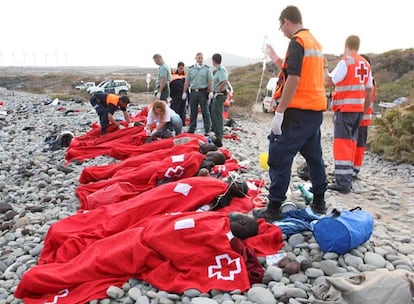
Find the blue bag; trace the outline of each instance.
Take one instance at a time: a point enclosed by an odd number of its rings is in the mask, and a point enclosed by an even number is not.
[[[317,223],[315,224],[313,232],[315,239],[323,252],[335,252],[339,254],[344,254],[357,247],[366,241],[371,237],[373,230],[373,217],[367,212],[358,207],[349,210],[338,211],[336,208],[328,215],[319,219]]]

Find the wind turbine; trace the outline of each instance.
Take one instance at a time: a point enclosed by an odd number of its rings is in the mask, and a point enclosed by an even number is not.
[[[33,56],[34,66],[36,66],[36,53],[34,50],[32,53]]]
[[[55,66],[58,66],[58,52],[56,49],[54,53],[55,59]]]
[[[22,52],[23,61],[22,65],[25,66],[26,64],[26,54],[24,50]]]
[[[13,67],[14,66],[16,65],[15,60],[15,52],[13,49],[12,54]]]

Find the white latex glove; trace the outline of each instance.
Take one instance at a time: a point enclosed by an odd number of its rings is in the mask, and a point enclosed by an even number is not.
[[[159,92],[157,92],[155,96],[155,99],[158,100],[160,99],[161,93]]]
[[[153,129],[151,133],[150,134],[150,135],[154,135],[158,130],[157,129]]]
[[[214,98],[214,92],[209,92],[208,99],[211,100]]]
[[[134,127],[134,123],[132,122],[131,121],[128,125],[128,127]]]
[[[281,127],[284,117],[284,113],[275,112],[275,114],[272,120],[271,127],[271,129],[275,135],[281,135],[282,133]]]
[[[182,100],[186,100],[187,98],[187,94],[185,91],[182,95]]]
[[[125,129],[125,126],[124,126],[120,124],[119,127],[119,129]]]
[[[146,135],[149,136],[151,135],[151,130],[150,129],[146,129]]]

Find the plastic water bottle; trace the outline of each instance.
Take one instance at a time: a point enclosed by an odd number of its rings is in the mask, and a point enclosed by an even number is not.
[[[267,35],[265,35],[264,38],[262,46],[262,51],[265,58],[268,56],[266,49],[267,49],[267,45],[269,44],[269,40]]]
[[[263,71],[264,71],[266,67],[266,64],[268,59],[268,55],[266,49],[267,49],[267,45],[269,44],[268,40],[268,36],[264,36],[264,39],[262,47],[262,51],[264,56],[263,57],[263,67],[262,65]]]
[[[312,193],[309,191],[310,187],[310,185],[306,184],[300,184],[299,183],[298,188],[305,199],[306,203],[306,204],[310,204],[313,200],[313,193]]]

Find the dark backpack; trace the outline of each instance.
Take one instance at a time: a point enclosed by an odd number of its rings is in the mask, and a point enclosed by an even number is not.
[[[64,148],[69,147],[74,136],[72,132],[68,131],[64,131],[59,134],[54,141],[50,143],[49,148],[49,150],[54,151]]]

